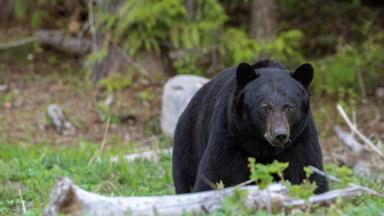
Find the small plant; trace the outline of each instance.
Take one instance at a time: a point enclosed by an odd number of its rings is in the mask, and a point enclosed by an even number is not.
[[[29,14],[30,16],[29,22],[30,21],[31,28],[36,28],[40,27],[43,22],[44,19],[50,18],[50,16],[47,9],[47,4],[48,6],[55,5],[59,5],[61,1],[55,0],[36,0],[32,1],[24,0],[15,0],[14,3],[14,13],[17,19],[25,19]]]
[[[155,95],[149,91],[144,91],[146,90],[139,92],[138,96],[140,100],[144,102],[147,101],[152,101],[155,97]]]
[[[288,163],[279,162],[275,160],[271,164],[267,165],[255,162],[257,161],[253,158],[249,158],[249,166],[251,173],[251,174],[250,178],[256,182],[260,188],[261,189],[265,189],[268,185],[272,184],[274,180],[274,176],[272,175],[276,175],[282,179],[283,179],[283,171],[288,167]]]
[[[283,184],[287,186],[290,195],[294,197],[303,198],[301,199],[306,199],[313,195],[313,193],[316,188],[316,184],[309,181],[309,176],[312,176],[312,171],[309,167],[305,167],[304,170],[306,174],[306,178],[301,185],[293,185],[288,181],[284,180],[283,175],[283,171],[288,167],[288,163],[284,163],[275,161],[268,165],[256,163],[254,158],[249,158],[249,165],[251,172],[251,179],[255,181],[261,189],[265,189],[266,187],[274,182],[274,175],[279,177],[282,181]]]
[[[290,181],[285,181],[284,183],[288,188],[288,193],[290,196],[300,198],[306,200],[311,196],[313,195],[316,188],[316,184],[314,182],[310,182],[309,179],[313,172],[309,167],[305,167],[304,170],[306,175],[306,179],[304,179],[302,184],[298,185],[294,185],[289,182]]]
[[[133,78],[133,72],[129,72],[125,74],[123,74],[115,72],[116,73],[112,73],[107,77],[99,81],[99,86],[103,87],[103,88],[107,89],[108,92],[120,91],[127,88],[131,86]]]
[[[239,189],[235,189],[237,190],[234,190],[232,195],[227,197],[223,200],[223,207],[213,214],[214,215],[250,215],[251,213],[251,209],[247,208],[245,204],[245,200],[247,196],[247,191]]]

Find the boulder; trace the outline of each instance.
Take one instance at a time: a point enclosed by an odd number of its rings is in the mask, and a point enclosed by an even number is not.
[[[163,88],[162,102],[161,119],[161,128],[164,133],[169,136],[173,138],[174,131],[179,117],[182,113],[191,99],[194,95],[209,79],[201,77],[194,75],[177,75],[166,82]]]

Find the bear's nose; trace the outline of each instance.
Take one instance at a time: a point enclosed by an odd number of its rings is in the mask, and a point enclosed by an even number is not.
[[[286,141],[288,136],[287,134],[281,133],[283,134],[278,134],[275,136],[275,140],[278,142],[281,142],[282,143]]]
[[[275,143],[275,145],[279,145],[277,146],[284,145],[288,140],[289,136],[289,132],[286,130],[277,130],[279,131],[275,131],[272,135],[273,143]]]

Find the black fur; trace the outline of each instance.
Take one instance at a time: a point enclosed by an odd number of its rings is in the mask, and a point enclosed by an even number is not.
[[[255,76],[246,73],[245,79],[238,72],[239,68],[247,68],[246,64],[236,68],[228,68],[214,78],[200,89],[192,99],[180,118],[175,131],[173,153],[173,175],[176,193],[183,193],[210,190],[215,183],[222,181],[226,187],[236,185],[249,179],[248,157],[255,157],[257,162],[267,164],[274,160],[289,162],[289,166],[284,173],[284,178],[295,184],[300,184],[305,177],[303,167],[310,165],[322,169],[322,157],[315,126],[309,108],[309,96],[306,89],[312,79],[312,73],[305,73],[306,66],[300,69],[299,81],[285,66],[273,61],[265,60],[257,62],[251,66],[255,71]],[[284,148],[274,147],[266,140],[264,136],[270,124],[270,114],[272,113],[279,113],[285,118],[289,125],[290,133],[289,143]],[[324,192],[328,190],[327,180],[322,176],[315,174],[311,176],[311,180],[316,182],[318,187],[316,193]],[[259,107],[270,103],[270,111]],[[286,104],[291,104],[295,109],[285,110]]]

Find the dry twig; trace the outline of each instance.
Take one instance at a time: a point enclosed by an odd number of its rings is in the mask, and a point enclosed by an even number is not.
[[[105,129],[102,141],[99,149],[97,150],[88,163],[88,166],[90,166],[94,161],[98,156],[99,158],[99,156],[104,149],[105,145],[107,141],[107,136],[109,131],[110,121],[110,117],[108,117],[106,125],[106,129]]]
[[[25,38],[9,42],[9,43],[0,44],[0,51],[3,50],[14,48],[20,46],[26,45],[32,43],[36,41],[36,38],[34,37],[29,37]]]

